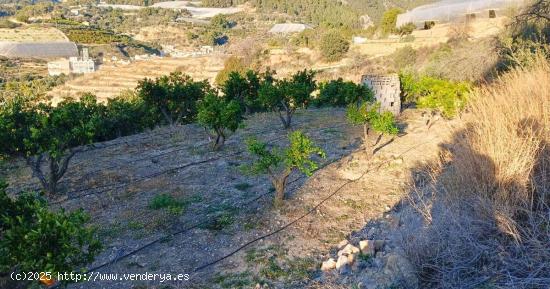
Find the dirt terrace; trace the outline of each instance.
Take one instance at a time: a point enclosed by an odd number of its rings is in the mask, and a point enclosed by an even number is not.
[[[93,224],[98,227],[105,249],[91,267],[117,260],[98,270],[104,273],[191,273],[191,280],[182,283],[133,281],[123,281],[74,284],[72,288],[252,288],[258,283],[268,284],[270,288],[303,288],[309,286],[328,288],[319,279],[319,266],[339,241],[356,230],[361,230],[368,221],[378,218],[397,204],[402,197],[403,185],[407,182],[410,168],[437,155],[437,146],[451,130],[448,122],[438,121],[429,130],[419,112],[407,111],[402,118],[403,135],[393,140],[384,137],[374,158],[368,158],[360,148],[360,129],[347,125],[344,109],[316,109],[297,112],[294,128],[302,130],[326,151],[328,158],[322,161],[325,167],[308,179],[296,174],[292,175],[285,206],[278,211],[271,207],[272,189],[267,177],[245,175],[240,168],[251,160],[245,151],[244,140],[252,135],[276,145],[285,144],[287,132],[282,129],[277,116],[272,114],[258,114],[248,119],[246,127],[229,138],[226,148],[220,152],[210,151],[206,131],[195,125],[157,129],[151,132],[119,139],[103,144],[76,157],[62,186],[67,196],[53,201],[55,207],[71,209],[82,207],[91,214]],[[279,233],[244,248],[236,254],[215,265],[195,273],[194,269],[218,259],[260,236],[270,233],[299,218],[300,220]],[[30,171],[20,163],[11,168],[10,183],[23,187],[38,185],[31,178]],[[180,201],[181,210],[155,209],[151,207],[152,200],[159,194],[167,194]],[[161,240],[127,257],[128,253],[154,240]]]

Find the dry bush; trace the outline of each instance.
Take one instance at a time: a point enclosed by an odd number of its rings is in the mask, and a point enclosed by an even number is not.
[[[417,266],[419,277],[424,283],[424,288],[550,288],[550,66],[542,59],[541,64],[530,70],[520,69],[510,72],[491,85],[478,91],[472,102],[463,128],[456,132],[452,143],[445,146],[443,161],[426,174],[424,186],[418,186],[411,195],[410,202],[417,210],[416,223],[409,220],[403,234],[403,245],[413,263]]]

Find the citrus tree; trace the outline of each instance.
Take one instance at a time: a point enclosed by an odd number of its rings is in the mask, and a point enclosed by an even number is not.
[[[248,70],[244,76],[237,72],[231,72],[228,78],[221,87],[223,94],[229,99],[238,101],[245,109],[245,113],[248,114],[252,112],[256,112],[262,110],[259,102],[258,95],[261,80],[260,76],[256,71]]]
[[[206,81],[195,82],[190,76],[178,72],[174,72],[167,76],[163,76],[155,79],[145,79],[139,82],[137,89],[138,96],[143,99],[146,105],[153,108],[163,116],[165,122],[171,125],[179,123],[188,123],[193,121],[197,113],[196,106],[196,102],[205,96],[211,89],[209,83]]]
[[[371,101],[374,97],[373,92],[367,86],[360,84],[356,84],[351,81],[345,81],[341,78],[325,82],[320,84],[320,91],[319,96],[316,100],[316,106],[344,106],[361,101]]]
[[[95,229],[86,227],[89,217],[81,210],[68,213],[62,210],[57,212],[49,210],[45,201],[35,194],[26,192],[20,193],[18,198],[14,199],[8,196],[6,192],[7,184],[0,182],[0,274],[11,272],[51,272],[50,276],[40,276],[43,281],[48,281],[59,273],[77,271],[83,266],[91,262],[101,249],[101,245],[96,237]]]
[[[268,148],[267,144],[261,142],[255,139],[248,139],[247,144],[249,152],[257,158],[252,165],[245,170],[254,174],[268,174],[275,190],[274,204],[276,207],[280,206],[285,198],[285,189],[287,184],[288,178],[293,171],[299,171],[310,177],[319,166],[311,157],[314,155],[318,155],[323,158],[327,157],[321,148],[316,146],[305,134],[300,131],[295,131],[289,134],[290,145],[285,149],[277,148]]]
[[[447,118],[451,118],[457,115],[466,105],[471,88],[470,84],[466,82],[458,82],[427,76],[419,76],[409,73],[401,73],[400,79],[405,101],[416,103],[418,108],[422,108],[429,109]]]
[[[291,126],[292,117],[297,108],[307,108],[311,100],[311,94],[317,87],[315,79],[314,81],[315,72],[306,70],[295,73],[290,79],[276,80],[270,77],[265,79],[262,83],[259,90],[259,102],[267,109],[278,113],[284,128],[288,130]]]
[[[214,93],[210,93],[198,103],[198,112],[197,119],[200,124],[211,130],[215,133],[215,139],[213,147],[216,151],[224,145],[227,135],[227,131],[235,132],[243,120],[242,108],[236,100],[230,100],[225,97],[221,97]]]
[[[399,131],[396,125],[395,118],[391,112],[380,112],[380,104],[378,103],[365,101],[349,105],[347,111],[347,117],[349,122],[356,125],[363,125],[363,134],[365,151],[370,155],[374,153],[374,148],[377,144],[380,138],[384,135],[396,135]],[[380,134],[376,143],[369,145],[369,137],[371,130]]]
[[[34,175],[38,178],[46,193],[51,195],[57,193],[57,184],[67,170],[70,161],[75,154],[83,150],[83,146],[96,141],[102,124],[102,116],[105,108],[101,105],[97,104],[95,96],[87,95],[82,97],[80,101],[66,100],[54,107],[43,104],[34,106],[25,102],[15,101],[0,111],[0,135],[2,139],[2,145],[0,153],[5,156],[24,157],[32,170]],[[42,166],[45,162],[48,166]]]

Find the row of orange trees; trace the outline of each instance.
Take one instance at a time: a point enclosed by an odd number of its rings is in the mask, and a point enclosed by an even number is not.
[[[227,137],[241,126],[247,116],[254,113],[271,111],[278,115],[284,128],[289,130],[292,126],[292,119],[297,109],[304,109],[310,106],[348,106],[349,121],[363,125],[381,133],[395,134],[397,130],[392,114],[379,113],[371,91],[364,86],[339,80],[316,84],[314,72],[305,70],[284,79],[274,78],[275,71],[230,73],[227,81],[218,88],[213,88],[207,81],[195,81],[186,75],[175,73],[155,79],[143,79],[131,97],[118,97],[101,104],[92,94],[84,95],[78,101],[66,100],[54,106],[42,102],[37,103],[25,98],[15,97],[3,103],[0,109],[0,153],[3,158],[24,158],[42,185],[44,192],[50,196],[59,193],[58,183],[68,169],[72,158],[91,144],[141,132],[159,125],[172,125],[196,122],[210,129],[214,136],[213,148],[217,150],[222,148]],[[7,194],[7,185],[2,183],[0,187],[0,277],[12,271],[23,272],[28,271],[67,272],[91,262],[101,247],[94,235],[94,229],[85,225],[89,219],[83,211],[67,212],[49,210],[46,200],[38,193],[24,192],[14,199]],[[314,154],[325,158],[325,152],[302,132],[294,131],[289,134],[289,146],[285,148],[274,148],[255,139],[247,140],[247,148],[256,159],[250,167],[250,173],[269,175],[275,189],[275,204],[280,205],[284,199],[288,176],[295,170],[310,176],[318,167]],[[43,283],[51,282],[50,276],[41,276]],[[317,97],[312,96],[315,90],[320,90]]]

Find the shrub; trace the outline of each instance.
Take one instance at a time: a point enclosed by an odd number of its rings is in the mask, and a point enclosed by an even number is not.
[[[541,59],[539,66],[529,69],[517,69],[503,76],[497,81],[475,92],[464,118],[465,123],[455,131],[451,142],[444,145],[442,163],[437,163],[427,173],[431,176],[411,194],[409,200],[417,205],[419,216],[423,216],[423,222],[409,223],[402,240],[416,240],[402,242],[408,257],[416,267],[422,288],[458,288],[473,287],[508,288],[545,288],[550,280],[550,271],[546,270],[550,265],[550,198],[550,149],[550,120],[548,112],[550,101],[550,67]]]
[[[218,86],[222,86],[229,79],[229,75],[234,72],[238,73],[243,77],[248,69],[248,68],[243,59],[238,57],[230,56],[224,63],[224,67],[216,76],[215,82]]]
[[[396,25],[397,20],[397,16],[403,12],[401,9],[397,8],[392,8],[388,10],[383,14],[383,15],[379,26],[381,30],[381,32],[385,35],[391,34],[397,32]]]
[[[328,32],[327,32],[322,36],[320,44],[320,50],[323,57],[328,61],[332,62],[337,61],[343,58],[349,50],[350,46],[350,42],[337,31],[333,30]]]
[[[99,253],[101,246],[95,235],[95,230],[85,226],[89,218],[81,209],[70,213],[64,211],[54,212],[49,210],[45,201],[31,193],[21,193],[17,199],[10,198],[6,193],[6,183],[0,183],[0,272],[18,271],[23,272],[51,272],[52,276],[43,276],[46,280],[57,275],[55,274],[80,270],[82,266],[92,262],[95,256]]]
[[[214,131],[216,135],[213,147],[216,150],[220,149],[224,144],[226,139],[227,131],[234,132],[243,121],[243,117],[242,108],[236,100],[230,100],[225,97],[221,97],[213,93],[210,93],[198,103],[198,114],[197,119],[200,124]]]
[[[409,45],[395,51],[390,58],[393,60],[394,66],[398,71],[414,66],[417,60],[417,52],[416,50],[412,48],[413,47]]]
[[[355,103],[359,101],[371,101],[374,97],[373,92],[367,87],[361,84],[356,84],[351,81],[344,81],[341,77],[337,80],[333,80],[320,84],[320,93],[318,99],[316,99],[316,106],[347,106],[348,104]]]
[[[404,25],[398,28],[397,28],[396,32],[400,35],[403,36],[407,36],[411,34],[416,29],[416,25],[413,23],[408,23]]]
[[[249,167],[244,170],[254,174],[268,174],[270,177],[275,190],[274,206],[279,207],[285,198],[285,190],[288,178],[293,171],[299,171],[310,177],[318,167],[318,164],[310,158],[315,154],[325,158],[325,152],[320,148],[314,145],[312,141],[304,134],[300,131],[293,131],[289,136],[290,146],[283,150],[276,148],[272,149],[268,149],[267,145],[255,139],[250,139],[247,141],[248,151],[258,159]]]

